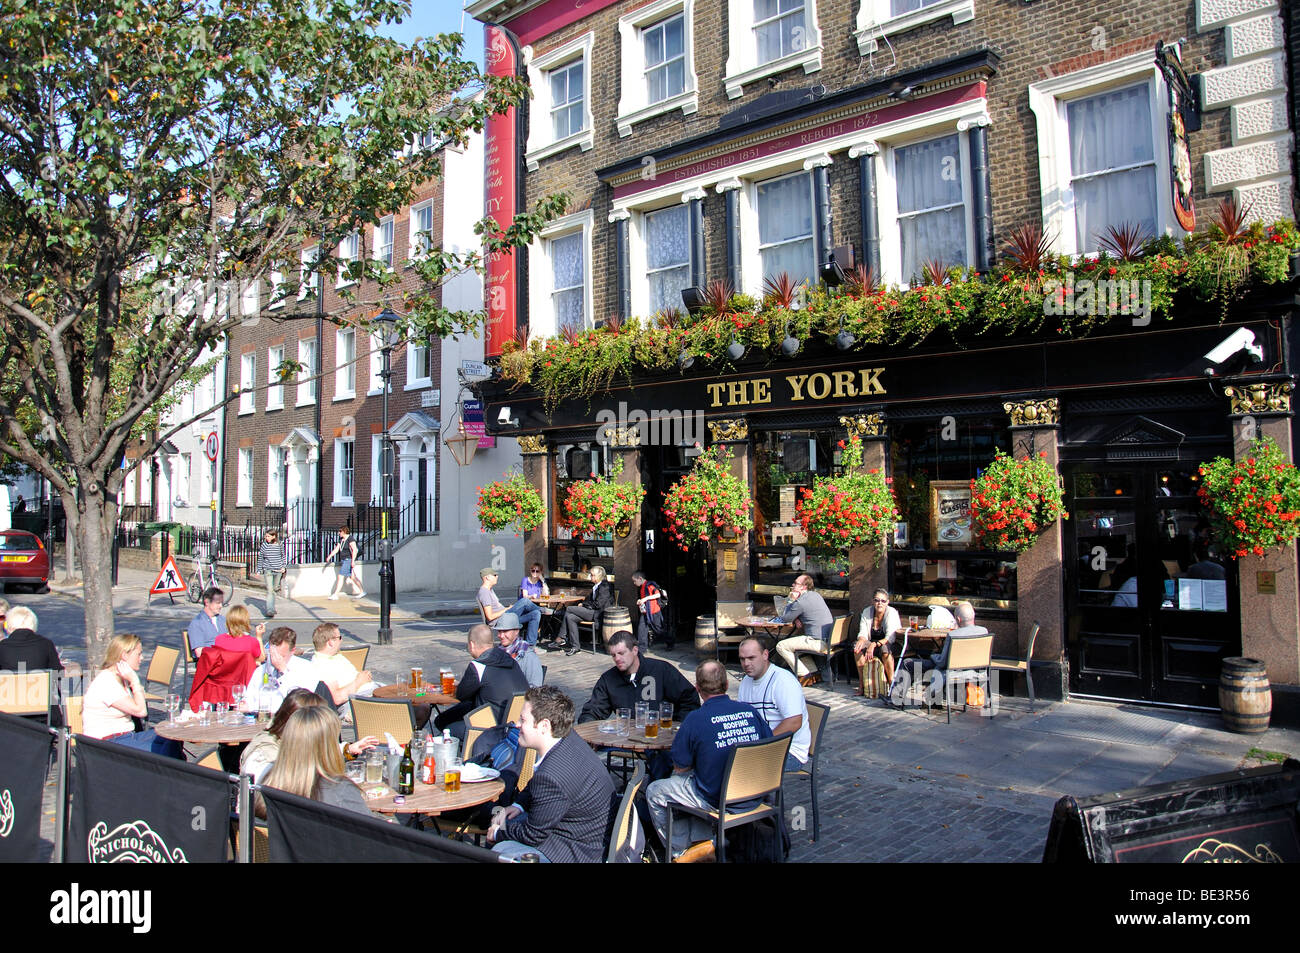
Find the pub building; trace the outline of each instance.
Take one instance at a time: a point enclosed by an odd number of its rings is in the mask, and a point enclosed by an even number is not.
[[[547,524],[525,536],[525,555],[563,585],[596,563],[610,571],[624,606],[635,605],[630,573],[639,567],[670,592],[678,641],[690,640],[698,618],[750,603],[760,614],[806,570],[835,614],[856,618],[880,586],[904,619],[965,599],[995,636],[994,655],[1024,658],[1036,622],[1032,677],[1038,698],[1091,697],[1217,709],[1221,660],[1243,655],[1264,661],[1273,690],[1274,718],[1294,720],[1300,699],[1300,607],[1295,546],[1234,560],[1210,543],[1197,495],[1200,463],[1241,454],[1254,436],[1271,436],[1292,459],[1293,311],[1298,287],[1294,260],[1291,279],[1259,285],[1230,308],[1180,295],[1161,319],[1135,311],[1071,338],[1049,318],[1036,331],[931,333],[918,343],[890,346],[810,336],[789,348],[749,348],[736,360],[683,358],[674,369],[620,371],[600,393],[555,396],[503,374],[480,386],[489,433],[519,440],[525,475],[547,500]],[[860,31],[850,64],[835,50],[862,3],[805,2],[801,8],[818,31],[817,62],[791,54],[770,69],[735,69],[736,18],[758,16],[750,1],[482,3],[467,8],[487,25],[488,68],[529,77],[534,104],[489,129],[488,199],[507,212],[565,188],[573,209],[526,251],[489,267],[489,360],[528,333],[530,340],[683,306],[718,278],[758,300],[773,272],[832,284],[859,262],[890,285],[906,287],[933,257],[987,276],[1001,262],[1009,235],[1026,220],[1041,224],[1056,253],[1096,253],[1087,223],[1140,220],[1149,234],[1182,238],[1230,192],[1264,222],[1294,218],[1289,161],[1275,180],[1224,180],[1213,158],[1237,147],[1238,124],[1198,122],[1235,99],[1213,85],[1225,53],[1214,41],[1236,13],[1197,3],[1198,31],[1158,65],[1159,44],[1186,31],[1185,4],[1156,5],[1113,47],[1089,51],[1086,32],[1059,39],[1059,50],[998,42],[1066,14],[1043,7],[984,9],[966,20],[900,21],[892,73],[866,68],[868,43]],[[866,465],[889,474],[903,521],[882,560],[867,546],[842,555],[805,546],[795,502],[816,477],[840,472],[841,442],[852,433],[862,438]],[[969,522],[970,483],[999,452],[1042,456],[1060,473],[1067,515],[1020,555],[979,547]],[[752,488],[754,530],[684,552],[665,535],[661,496],[707,446],[729,446],[733,472]],[[604,539],[571,539],[559,517],[567,484],[609,471],[616,459],[648,491],[639,517]],[[657,115],[628,91],[630,55],[651,75],[650,41],[661,26],[687,34],[687,90]],[[1106,156],[1106,124],[1121,122],[1151,143]],[[1079,175],[1081,128],[1098,143],[1093,176]],[[1087,182],[1146,168],[1138,185]],[[562,120],[555,117],[567,101],[587,112]],[[1179,181],[1179,156],[1190,153],[1193,173]],[[1259,4],[1255,16],[1278,18],[1277,5]],[[1237,59],[1284,53],[1232,49]]]

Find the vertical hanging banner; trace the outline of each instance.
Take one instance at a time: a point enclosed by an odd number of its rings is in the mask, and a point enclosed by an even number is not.
[[[479,400],[467,400],[462,403],[462,418],[466,434],[479,436],[477,449],[489,449],[495,447],[495,437],[486,434],[483,402]]]
[[[522,138],[523,119],[518,108],[512,107],[504,113],[491,117],[485,126],[485,212],[503,229],[507,228],[520,210]],[[524,253],[521,249],[489,255],[486,268],[485,285],[486,334],[485,357],[500,356],[506,341],[511,339],[520,320],[522,261]],[[515,76],[521,73],[521,54],[513,33],[498,25],[485,23],[485,45],[486,73],[491,76]]]
[[[53,737],[43,722],[0,713],[0,750],[4,750],[4,757],[0,759],[0,863],[42,862],[40,832],[43,793]]]
[[[1164,45],[1161,40],[1156,47],[1156,63],[1164,77],[1169,96],[1168,135],[1172,205],[1179,225],[1188,232],[1194,231],[1196,223],[1194,203],[1192,193],[1192,167],[1187,133],[1198,131],[1201,124],[1196,92],[1183,68],[1177,47]]]

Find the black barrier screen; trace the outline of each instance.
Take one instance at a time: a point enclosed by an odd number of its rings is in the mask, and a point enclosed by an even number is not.
[[[0,750],[5,753],[0,759],[0,862],[33,862],[41,860],[40,826],[42,813],[42,799],[50,758],[53,736],[44,724],[7,714],[0,714]]]
[[[494,863],[500,859],[490,851],[410,829],[372,817],[269,788],[263,788],[262,793],[267,806],[270,862],[278,863],[387,862]]]
[[[229,847],[231,783],[225,774],[107,742],[77,737],[73,753],[67,858],[71,862],[108,863],[171,863],[226,862]]]

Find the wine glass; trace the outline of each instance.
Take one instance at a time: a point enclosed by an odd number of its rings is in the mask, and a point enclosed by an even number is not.
[[[175,725],[177,721],[177,716],[180,709],[181,700],[179,694],[168,694],[165,701],[167,710],[169,717],[169,724]]]
[[[242,702],[245,692],[244,686],[240,685],[234,685],[231,690],[234,709],[238,711],[242,711]]]

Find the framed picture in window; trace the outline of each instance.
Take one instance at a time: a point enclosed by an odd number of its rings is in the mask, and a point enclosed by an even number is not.
[[[969,481],[933,481],[930,485],[931,497],[930,520],[931,546],[937,549],[970,549],[974,547],[971,516],[971,493]]]

